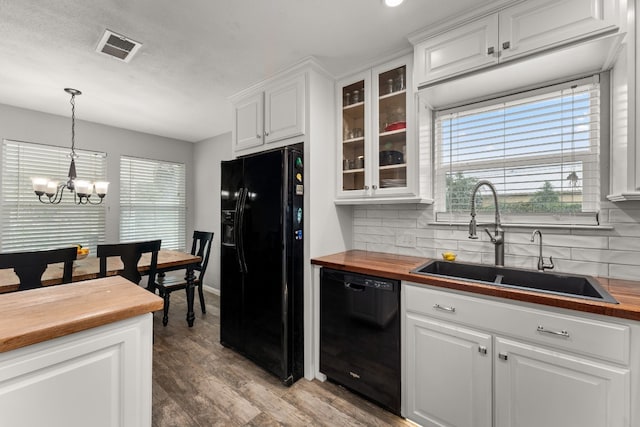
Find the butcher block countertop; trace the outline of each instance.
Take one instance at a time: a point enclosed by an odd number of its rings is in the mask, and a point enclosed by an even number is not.
[[[162,309],[164,300],[145,289],[119,276],[110,277],[4,294],[0,295],[0,352],[5,352],[34,344]]]
[[[312,259],[312,264],[323,266],[335,269],[406,281],[479,294],[563,308],[585,312],[640,321],[640,282],[616,279],[596,278],[599,283],[620,303],[615,304],[554,295],[503,287],[495,285],[476,283],[462,280],[433,277],[410,273],[411,270],[428,262],[430,258],[425,258],[355,250],[344,252]]]

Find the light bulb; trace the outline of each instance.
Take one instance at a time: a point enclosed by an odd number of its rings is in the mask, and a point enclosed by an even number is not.
[[[384,4],[389,7],[395,7],[401,4],[405,0],[384,0]]]

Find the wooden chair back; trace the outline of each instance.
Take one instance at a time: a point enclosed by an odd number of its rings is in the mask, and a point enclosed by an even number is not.
[[[18,291],[37,288],[42,286],[42,276],[48,265],[62,262],[64,263],[62,283],[70,283],[72,279],[73,262],[77,256],[77,249],[75,246],[66,248],[49,250],[7,253],[0,254],[0,269],[12,268],[20,280]]]
[[[148,273],[148,282],[147,287],[155,283],[157,267],[158,252],[161,246],[161,240],[155,240],[151,241],[125,243],[97,245],[97,256],[100,260],[100,266],[99,277],[106,277],[107,273],[107,257],[119,256],[125,268],[118,274],[139,285],[142,276],[138,269],[138,263],[143,253],[151,253],[151,261]]]
[[[191,252],[191,254],[201,257],[201,261],[199,265],[193,268],[198,272],[199,270],[198,281],[202,282],[208,264],[214,232],[194,231]]]

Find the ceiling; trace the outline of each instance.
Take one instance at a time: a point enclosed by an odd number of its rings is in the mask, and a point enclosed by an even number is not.
[[[78,88],[84,94],[76,99],[76,115],[78,119],[194,142],[230,131],[232,123],[229,96],[309,56],[314,56],[322,66],[334,76],[344,75],[380,58],[410,47],[406,35],[492,1],[488,0],[407,0],[397,8],[387,8],[378,0],[58,0],[0,0],[0,103],[65,116],[70,116],[69,96],[62,89],[66,87]],[[142,47],[128,64],[94,52],[106,28],[142,43]]]

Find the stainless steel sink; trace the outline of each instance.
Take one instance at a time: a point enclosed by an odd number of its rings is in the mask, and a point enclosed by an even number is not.
[[[586,299],[612,303],[618,303],[593,277],[580,275],[561,274],[506,267],[478,264],[433,260],[413,270],[411,272],[428,276],[451,278],[494,285]]]

